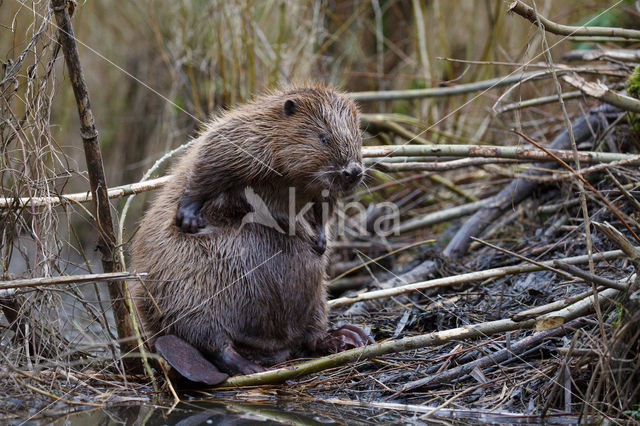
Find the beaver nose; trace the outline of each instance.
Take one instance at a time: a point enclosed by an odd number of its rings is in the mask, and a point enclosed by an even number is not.
[[[357,182],[362,178],[363,172],[362,166],[356,163],[351,163],[343,170],[342,174],[345,181],[349,183],[353,183]]]

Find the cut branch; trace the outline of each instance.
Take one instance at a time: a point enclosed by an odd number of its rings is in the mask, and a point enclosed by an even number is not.
[[[37,287],[53,285],[63,285],[102,281],[109,281],[129,279],[134,279],[147,274],[134,274],[127,272],[112,272],[110,273],[89,274],[79,275],[69,275],[53,277],[47,277],[24,279],[20,279],[8,281],[0,281],[0,291],[10,289],[26,287]]]
[[[47,197],[38,197],[4,198],[0,198],[0,208],[28,206],[45,206],[43,205],[54,206],[71,202],[84,202],[93,201],[92,193],[88,192],[82,192],[57,196]],[[155,179],[119,186],[108,189],[107,193],[108,199],[118,198],[129,195],[156,189],[160,188],[172,178],[171,174]]]
[[[554,159],[554,155],[565,161],[573,161],[573,151],[560,149],[545,149],[525,148],[517,146],[458,145],[388,145],[384,146],[371,146],[362,148],[363,157],[373,158],[377,157],[412,156],[464,157],[501,158],[546,161]],[[629,165],[640,165],[640,155],[636,155],[602,152],[580,151],[578,153],[580,162],[593,163],[610,162],[624,160],[629,160]]]
[[[429,385],[433,385],[445,382],[449,382],[471,372],[475,368],[483,369],[500,363],[515,355],[517,355],[534,346],[550,338],[567,332],[569,328],[576,328],[583,324],[584,319],[576,319],[565,327],[561,327],[536,333],[530,336],[524,338],[508,347],[480,358],[476,360],[436,374],[406,383],[398,391],[404,392],[424,386]]]
[[[394,353],[439,345],[454,340],[466,339],[489,336],[493,334],[522,329],[530,329],[535,325],[535,319],[519,323],[507,319],[464,326],[463,327],[378,343],[359,348],[353,349],[308,361],[289,367],[272,370],[250,375],[230,377],[219,386],[226,387],[251,386],[278,383],[301,376],[344,365],[354,362],[362,361],[390,353]]]
[[[292,366],[249,375],[230,377],[219,386],[224,387],[253,386],[259,385],[281,383],[287,380],[328,369],[381,356],[390,353],[394,353],[439,345],[450,341],[490,336],[494,334],[517,330],[526,330],[535,327],[544,330],[563,325],[572,320],[590,314],[594,307],[594,300],[592,296],[585,301],[581,301],[558,312],[548,314],[539,319],[532,319],[518,322],[508,319],[492,321],[395,340],[387,341],[349,350],[324,357],[308,361]],[[612,297],[620,293],[616,290],[606,289],[598,300],[600,306],[609,303]]]
[[[506,86],[523,81],[530,81],[547,78],[551,78],[551,73],[547,70],[527,72],[522,72],[517,70],[506,76],[471,83],[461,84],[454,86],[421,89],[353,92],[349,95],[355,100],[360,102],[371,101],[433,98],[464,94]],[[590,68],[580,67],[561,69],[557,70],[558,74],[574,71],[591,73],[595,71],[592,65]],[[607,69],[612,69],[608,65]],[[606,68],[600,68],[601,71]]]
[[[545,173],[537,170],[531,170],[522,177],[514,180],[491,199],[490,203],[477,212],[465,223],[451,240],[443,252],[445,256],[456,259],[462,256],[467,250],[470,244],[472,236],[480,236],[484,229],[503,213],[507,208],[512,208],[528,197],[536,186],[534,181],[527,179],[528,176],[537,177]],[[586,117],[581,117],[572,123],[573,133],[577,143],[597,137],[607,127],[609,119],[616,118],[621,111],[616,108],[606,105],[593,109]],[[565,130],[557,136],[549,146],[548,152],[555,153],[570,146],[569,130]],[[533,168],[543,168],[558,167],[557,164],[536,164]],[[566,155],[567,160],[573,160],[573,152],[563,150],[563,155]],[[587,162],[583,152],[578,152],[580,162]],[[539,154],[545,155],[542,151],[534,150]]]

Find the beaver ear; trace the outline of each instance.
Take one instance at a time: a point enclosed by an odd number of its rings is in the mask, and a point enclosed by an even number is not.
[[[286,116],[290,116],[294,114],[296,109],[297,104],[295,100],[293,99],[289,99],[285,101],[284,106],[284,113]]]

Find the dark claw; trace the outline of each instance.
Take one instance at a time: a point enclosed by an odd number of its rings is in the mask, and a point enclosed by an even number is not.
[[[227,346],[223,351],[221,357],[221,361],[224,366],[224,368],[233,374],[244,374],[242,375],[257,373],[266,371],[266,369],[255,363],[246,359],[230,346]]]
[[[202,202],[197,200],[194,200],[184,195],[179,201],[176,216],[176,226],[178,226],[182,232],[189,233],[197,233],[199,229],[206,226],[206,222],[201,212]]]
[[[322,203],[320,200],[316,200],[313,205],[313,220],[315,224],[316,235],[312,239],[312,247],[315,252],[321,257],[325,252],[327,247],[327,241],[325,233],[323,218]]]
[[[327,350],[330,352],[340,352],[346,350],[364,346],[375,343],[375,340],[361,328],[353,325],[347,324],[329,333],[326,343]]]
[[[215,366],[205,359],[199,351],[188,343],[175,335],[165,335],[156,339],[154,347],[157,353],[161,355],[177,372],[190,381],[204,383],[208,385],[215,385],[220,383],[227,379],[228,375],[219,371]]]

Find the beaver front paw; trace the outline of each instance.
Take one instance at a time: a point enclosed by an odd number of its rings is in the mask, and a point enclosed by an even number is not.
[[[200,229],[206,227],[206,222],[201,212],[202,202],[197,200],[191,199],[187,197],[183,197],[179,202],[176,214],[176,225],[182,232],[189,233],[196,233]]]

